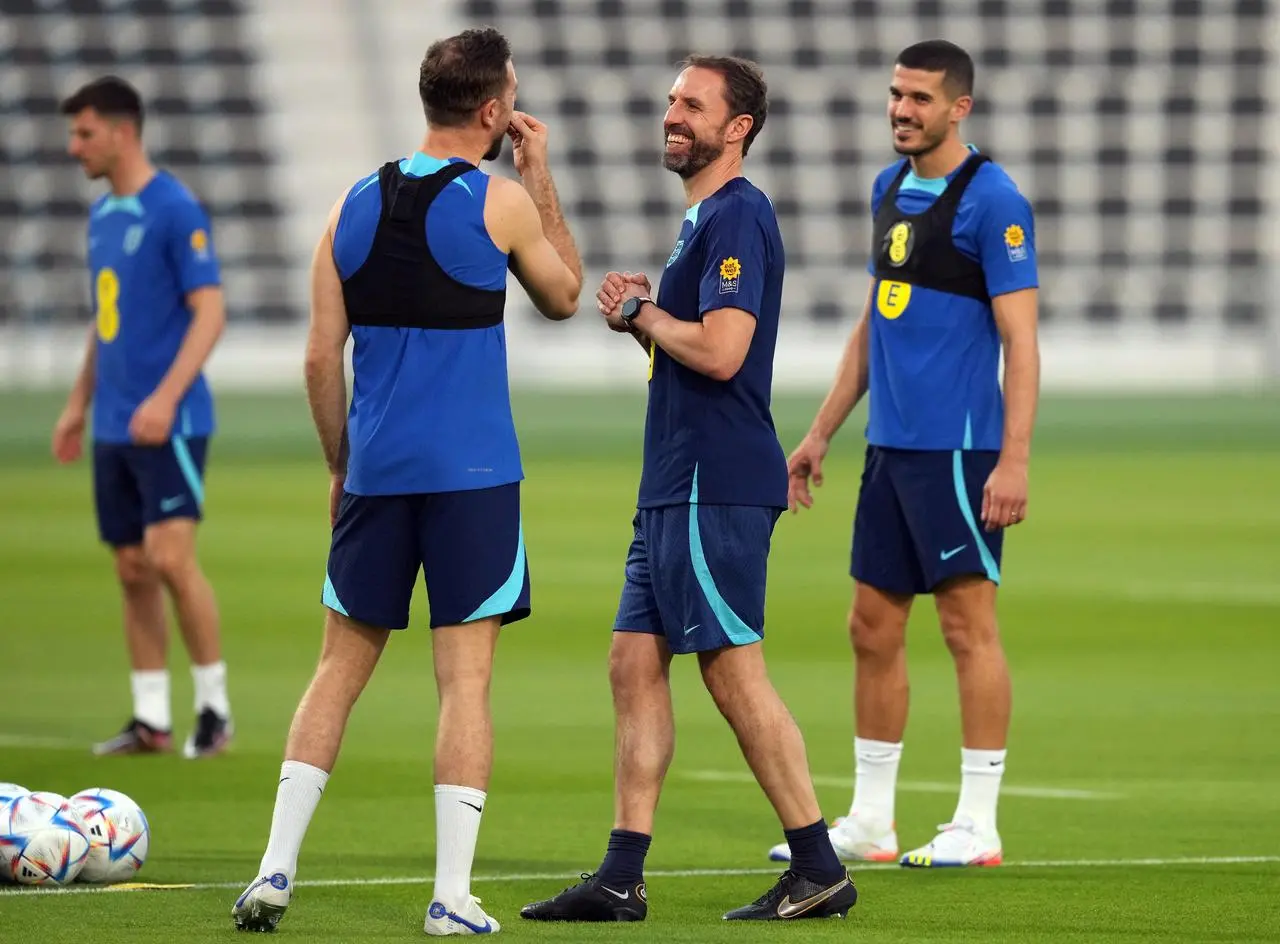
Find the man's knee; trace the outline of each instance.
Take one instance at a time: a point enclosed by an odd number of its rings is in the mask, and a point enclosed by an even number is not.
[[[330,610],[326,614],[325,631],[318,663],[312,681],[312,686],[322,688],[329,696],[342,697],[353,702],[374,671],[390,633],[388,630],[363,624]]]
[[[614,632],[609,654],[609,678],[612,691],[617,695],[646,690],[654,686],[666,684],[670,658],[670,653],[662,636],[640,633]]]
[[[135,545],[116,548],[114,556],[117,576],[126,593],[146,592],[154,587],[158,580],[158,576],[150,564],[142,546]]]
[[[699,653],[699,663],[704,684],[720,712],[732,723],[736,711],[756,705],[764,700],[765,693],[773,693],[759,642],[744,646],[724,648],[716,651]]]
[[[500,617],[494,616],[464,624],[437,627],[431,631],[436,680],[441,697],[467,696],[486,697],[489,689],[497,640],[500,632]]]
[[[982,648],[1000,644],[995,609],[995,586],[986,580],[974,577],[959,579],[934,592],[940,626],[946,644],[953,656],[962,657]]]
[[[195,522],[185,519],[172,519],[151,526],[147,529],[144,546],[147,560],[156,574],[168,584],[172,585],[196,570],[194,532]]]
[[[896,657],[905,646],[905,633],[911,598],[886,594],[873,588],[859,586],[850,609],[848,622],[852,645],[858,659],[887,659]]]

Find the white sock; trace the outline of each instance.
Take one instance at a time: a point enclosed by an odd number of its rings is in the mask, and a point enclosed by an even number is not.
[[[227,668],[225,662],[220,661],[206,665],[192,665],[191,670],[195,689],[194,710],[198,714],[206,707],[211,708],[221,717],[226,718],[230,716],[230,709],[226,683]]]
[[[436,869],[433,899],[455,908],[463,906],[469,900],[471,872],[486,793],[470,787],[449,785],[435,785],[436,837]]]
[[[285,761],[282,766],[268,844],[260,865],[259,875],[268,876],[282,871],[292,883],[296,871],[299,852],[309,824],[322,795],[329,776],[325,771],[299,761]]]
[[[903,748],[902,742],[893,743],[855,737],[854,746],[856,765],[855,789],[849,815],[857,814],[860,819],[881,823],[891,828],[895,818],[895,803],[896,781]]]
[[[971,819],[980,832],[996,832],[997,807],[1000,784],[1005,767],[1006,750],[981,750],[962,748],[962,781],[960,795],[953,822],[958,821],[963,817]]]
[[[157,730],[169,732],[172,727],[170,700],[170,676],[167,670],[131,671],[131,686],[133,701],[133,716],[138,720]]]

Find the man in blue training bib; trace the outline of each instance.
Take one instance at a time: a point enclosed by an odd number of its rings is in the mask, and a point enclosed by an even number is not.
[[[321,661],[294,717],[285,752],[270,835],[258,875],[233,906],[233,921],[239,930],[272,931],[288,906],[302,840],[335,762],[350,711],[370,677],[392,631],[408,626],[411,596],[420,571],[425,575],[440,709],[435,751],[436,879],[424,930],[436,936],[496,932],[500,926],[470,893],[470,874],[493,756],[488,690],[499,628],[530,614],[529,579],[520,513],[521,462],[509,397],[504,312],[509,268],[544,315],[557,321],[574,315],[582,280],[580,258],[564,221],[547,161],[547,127],[514,108],[517,81],[507,40],[494,29],[470,30],[432,44],[421,65],[419,88],[428,126],[422,148],[358,180],[336,204],[314,257],[306,378],[310,406],[332,477],[330,512],[332,537],[322,602],[327,609]],[[509,134],[522,184],[479,171],[481,161],[497,159]],[[354,390],[348,409],[343,347],[353,337]]]
[[[1037,271],[1032,208],[1002,167],[961,142],[958,125],[971,109],[974,69],[969,55],[950,42],[929,41],[906,48],[896,60],[888,106],[895,150],[905,157],[879,174],[873,185],[874,240],[869,291],[831,389],[806,436],[790,458],[790,506],[811,507],[810,478],[818,485],[829,442],[868,387],[870,395],[865,466],[854,526],[851,572],[856,584],[849,626],[855,655],[856,783],[850,811],[830,832],[836,849],[847,860],[898,861],[893,797],[909,703],[904,632],[914,595],[932,593],[958,676],[963,737],[961,791],[955,814],[934,840],[898,860],[910,867],[998,865],[1003,857],[995,816],[1010,714],[1010,680],[997,626],[996,601],[1004,530],[1026,518],[1029,451],[1038,399]],[[786,859],[785,847],[773,847],[771,858]],[[1003,393],[998,361],[1005,359]]]
[[[123,621],[130,658],[133,714],[119,734],[93,747],[97,755],[168,752],[172,745],[165,592],[171,597],[190,659],[194,683],[196,720],[183,750],[187,758],[207,757],[223,751],[233,734],[215,595],[196,558],[196,526],[203,516],[205,454],[215,426],[213,400],[202,370],[225,326],[224,301],[208,216],[192,193],[172,175],[154,168],[142,147],[143,105],[135,88],[111,75],[85,85],[61,104],[70,121],[69,151],[90,179],[107,179],[111,190],[92,204],[88,226],[88,263],[94,318],[81,370],[53,433],[53,454],[63,464],[80,458],[87,409],[92,401],[93,481],[100,538],[112,548],[123,597]]]
[[[732,728],[757,779],[777,814],[794,855],[791,868],[759,900],[723,915],[729,920],[781,920],[846,916],[858,893],[833,850],[810,779],[802,735],[768,677],[762,651],[767,563],[773,527],[786,504],[787,468],[770,412],[773,363],[781,308],[785,255],[775,213],[767,196],[742,175],[742,162],[767,117],[767,86],[758,66],[741,58],[688,57],[668,97],[663,165],[683,178],[687,210],[655,300],[644,274],[608,273],[596,299],[612,329],[632,332],[648,354],[650,379],[641,482],[610,655],[610,677],[616,714],[615,821],[599,871],[551,899],[526,905],[522,917],[552,921],[639,921],[648,915],[643,869],[662,783],[673,755],[675,734],[668,672],[674,654],[696,654],[704,683]]]

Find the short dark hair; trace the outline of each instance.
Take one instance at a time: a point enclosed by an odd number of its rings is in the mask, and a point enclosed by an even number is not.
[[[420,67],[419,91],[428,122],[433,125],[449,127],[463,126],[470,121],[475,111],[487,101],[501,96],[508,81],[507,64],[512,57],[508,40],[496,28],[469,29],[436,42],[429,47]]]
[[[944,73],[943,84],[954,98],[973,94],[975,69],[972,59],[966,51],[957,45],[945,40],[936,39],[920,42],[903,49],[895,62],[905,68]]]
[[[731,118],[744,114],[752,116],[753,124],[743,141],[743,156],[745,157],[753,141],[763,128],[768,113],[768,88],[763,72],[755,62],[741,57],[724,56],[690,55],[680,63],[681,70],[692,67],[708,69],[721,75],[725,86],[724,92]]]
[[[59,109],[63,115],[73,116],[88,108],[92,108],[104,117],[115,119],[126,119],[132,121],[140,132],[143,126],[144,112],[141,97],[136,89],[124,79],[109,75],[91,81],[63,100]]]

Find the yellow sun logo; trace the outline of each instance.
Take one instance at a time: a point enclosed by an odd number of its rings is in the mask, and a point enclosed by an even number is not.
[[[1009,248],[1017,248],[1023,246],[1025,242],[1025,235],[1023,229],[1018,224],[1014,224],[1007,227],[1004,232],[1004,241]]]
[[[736,257],[727,257],[720,265],[719,271],[722,278],[729,280],[737,279],[741,272],[741,266]]]

